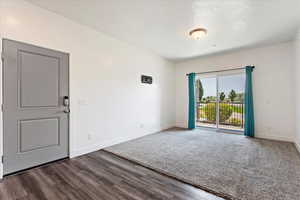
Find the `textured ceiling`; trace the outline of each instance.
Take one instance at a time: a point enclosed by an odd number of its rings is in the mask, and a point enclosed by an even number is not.
[[[296,30],[300,23],[300,0],[26,0],[41,7],[42,7],[117,38],[132,44],[151,50],[164,57],[171,60],[179,60],[219,52],[240,48],[281,42],[291,40],[294,36]],[[196,41],[188,37],[188,33],[192,28],[199,27],[205,27],[208,31],[208,35],[201,40]]]

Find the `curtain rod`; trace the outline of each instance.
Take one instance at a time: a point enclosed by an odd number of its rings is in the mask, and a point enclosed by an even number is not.
[[[212,71],[203,72],[195,73],[196,74],[201,74],[214,73],[221,72],[230,71],[244,69],[247,67],[238,67],[240,68],[235,68],[222,70]],[[250,66],[254,69],[256,67],[252,66]],[[190,73],[186,74],[188,77],[189,74]]]

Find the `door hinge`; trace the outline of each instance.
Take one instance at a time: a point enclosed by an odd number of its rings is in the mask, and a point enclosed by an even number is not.
[[[4,163],[4,156],[1,156],[1,162]]]
[[[4,106],[5,105],[1,104],[1,109],[2,113],[4,110]]]
[[[4,52],[1,52],[1,60],[4,61]]]

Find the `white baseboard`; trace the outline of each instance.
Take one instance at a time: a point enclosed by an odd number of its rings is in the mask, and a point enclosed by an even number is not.
[[[272,140],[281,141],[290,142],[294,142],[294,138],[287,137],[281,136],[271,135],[264,133],[260,132],[255,134],[255,138],[267,139]],[[176,122],[176,127],[181,128],[187,128],[185,123],[180,122]],[[209,127],[208,129],[210,129]]]
[[[86,146],[79,148],[70,152],[70,156],[68,157],[72,158],[83,155],[89,153],[105,148],[111,145],[109,145],[104,144],[107,142],[102,142],[100,143],[90,144]]]
[[[183,122],[176,122],[176,127],[181,128],[187,128],[187,124]]]
[[[120,137],[112,140],[108,140],[97,143],[91,144],[85,145],[87,146],[82,147],[70,152],[70,158],[73,158],[79,156],[96,151],[100,150],[113,145],[128,141],[134,139],[139,138],[137,137],[125,138]],[[145,136],[143,135],[142,135],[138,137]]]
[[[68,157],[73,158],[79,156],[96,151],[103,149],[110,146],[124,142],[126,142],[135,139],[151,134],[165,130],[169,128],[171,128],[174,126],[170,126],[170,127],[160,130],[149,133],[142,134],[137,136],[127,137],[122,137],[116,138],[112,140],[108,140],[92,144],[87,145],[83,147],[77,149],[70,152],[70,156]]]
[[[266,139],[280,141],[290,142],[294,142],[294,138],[284,137],[280,136],[270,135],[256,134],[255,137],[256,138]]]
[[[70,152],[70,158],[72,158],[80,156],[86,154],[103,149],[110,146],[124,142],[134,139],[138,138],[139,137],[135,137],[131,138],[119,138],[112,140],[103,141],[98,143],[90,144],[83,147],[81,147],[77,149]],[[138,136],[140,137],[144,136],[143,134],[142,136]]]

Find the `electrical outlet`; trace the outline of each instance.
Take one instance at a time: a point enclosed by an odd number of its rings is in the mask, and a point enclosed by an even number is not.
[[[144,124],[142,122],[140,125],[140,128],[144,128]]]
[[[88,135],[88,140],[91,140],[92,138],[92,134],[90,132]]]

